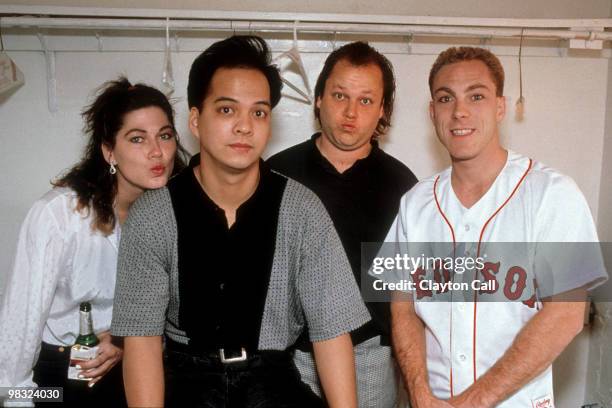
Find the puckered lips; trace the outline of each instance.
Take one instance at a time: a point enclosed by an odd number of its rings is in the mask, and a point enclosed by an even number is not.
[[[166,167],[165,166],[160,164],[161,165],[157,165],[150,168],[150,171],[156,176],[160,176],[164,174],[166,169]]]
[[[346,132],[353,132],[356,128],[356,126],[352,123],[348,123],[346,122],[341,124],[342,130]]]

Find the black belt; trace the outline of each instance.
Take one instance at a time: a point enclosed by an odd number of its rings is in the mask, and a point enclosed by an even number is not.
[[[254,363],[268,362],[283,363],[292,361],[292,355],[289,351],[273,350],[251,350],[243,347],[239,348],[221,348],[214,350],[206,350],[176,342],[166,336],[166,350],[172,352],[177,352],[204,359],[226,366],[243,365],[250,365]]]

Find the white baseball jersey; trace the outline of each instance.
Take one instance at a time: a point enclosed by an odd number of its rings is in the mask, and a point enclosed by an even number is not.
[[[488,191],[470,209],[463,207],[451,188],[451,168],[418,183],[402,198],[399,213],[386,238],[386,242],[466,242],[470,243],[505,242],[531,243],[558,242],[596,242],[598,238],[587,202],[574,182],[568,177],[529,159],[509,151],[506,164]],[[498,259],[492,254],[491,264],[504,272],[499,275],[524,274],[521,287],[520,278],[504,282],[502,277],[495,294],[504,301],[495,302],[415,301],[415,310],[426,326],[426,351],[430,385],[434,394],[439,398],[447,399],[462,392],[491,367],[510,346],[518,332],[539,311],[533,272],[530,266],[512,269],[507,259]],[[504,402],[498,407],[553,407],[552,367],[548,367],[544,372]],[[590,269],[557,279],[554,289],[556,294],[591,283],[603,282],[607,276],[600,256]],[[427,300],[428,293],[415,291],[412,297]],[[538,254],[531,254],[531,259],[537,262]],[[528,250],[537,249],[536,245],[530,245]]]

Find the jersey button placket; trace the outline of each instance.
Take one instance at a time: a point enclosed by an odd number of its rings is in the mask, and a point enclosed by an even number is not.
[[[472,217],[468,214],[464,214],[458,221],[455,227],[455,231],[456,237],[457,242],[469,242],[473,241],[473,236],[475,232],[475,225],[472,221]]]

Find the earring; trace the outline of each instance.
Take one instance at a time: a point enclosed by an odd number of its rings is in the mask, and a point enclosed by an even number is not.
[[[115,166],[116,162],[115,164],[112,160],[110,163],[110,166],[109,171],[111,175],[112,175],[116,174],[117,170]]]

